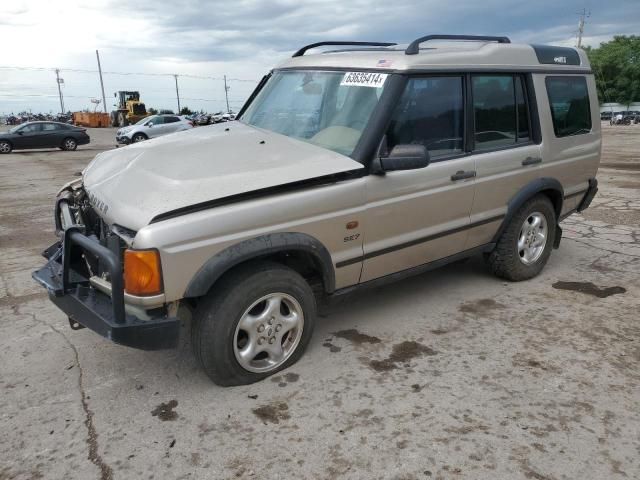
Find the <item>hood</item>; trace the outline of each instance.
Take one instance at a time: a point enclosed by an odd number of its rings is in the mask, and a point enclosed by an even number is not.
[[[117,132],[118,134],[122,134],[127,133],[132,130],[137,126],[135,125],[128,125],[130,126],[123,127],[118,129]]]
[[[314,145],[275,133],[255,128],[239,122],[235,122],[192,129],[101,153],[83,171],[83,182],[92,204],[107,223],[114,223],[130,229],[137,230],[148,224],[155,216],[177,209],[234,195],[343,172],[363,169],[363,165],[348,157]]]

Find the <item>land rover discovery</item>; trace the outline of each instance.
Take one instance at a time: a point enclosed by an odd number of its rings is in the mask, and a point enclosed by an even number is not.
[[[561,220],[588,207],[597,190],[596,174],[600,158],[601,136],[595,81],[585,53],[578,49],[538,45],[513,44],[505,37],[430,35],[404,45],[376,42],[322,42],[306,46],[263,78],[233,122],[199,128],[101,153],[85,168],[82,177],[64,186],[56,200],[55,219],[59,240],[43,253],[48,261],[33,277],[48,290],[51,300],[68,316],[72,329],[87,327],[117,343],[141,349],[175,348],[184,319],[190,318],[192,349],[207,374],[219,385],[239,385],[259,380],[297,362],[312,337],[318,304],[365,287],[378,285],[482,253],[494,274],[513,282],[537,276],[561,241]],[[325,51],[306,55],[308,50],[320,47]]]

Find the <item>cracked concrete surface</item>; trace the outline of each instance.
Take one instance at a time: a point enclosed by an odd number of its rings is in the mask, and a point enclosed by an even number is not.
[[[50,204],[57,188],[81,168],[99,149],[107,148],[114,131],[92,131],[92,150],[15,153],[0,157],[0,431],[0,479],[256,478],[513,479],[637,479],[640,471],[640,217],[640,126],[605,128],[600,191],[590,210],[565,220],[563,242],[539,278],[514,285],[492,277],[478,258],[351,298],[321,318],[309,349],[300,362],[278,376],[252,386],[223,389],[212,385],[193,360],[186,331],[178,350],[148,353],[116,346],[87,330],[71,331],[65,318],[30,279],[30,272],[43,262],[38,252],[54,240]],[[572,289],[573,282],[592,283],[600,296]]]

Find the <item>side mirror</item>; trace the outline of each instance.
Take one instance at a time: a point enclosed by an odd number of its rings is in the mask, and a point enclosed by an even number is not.
[[[404,144],[406,145],[396,145],[391,151],[388,156],[379,158],[379,164],[382,172],[390,171],[420,169],[428,166],[430,162],[430,157],[428,151],[424,145]]]
[[[23,135],[24,132],[21,130],[20,130],[16,132],[18,135]]]
[[[150,122],[146,125],[149,127],[153,127],[154,123],[152,122]]]

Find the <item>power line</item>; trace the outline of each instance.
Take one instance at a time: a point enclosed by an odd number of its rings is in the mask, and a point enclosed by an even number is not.
[[[54,71],[80,73],[95,74],[100,72],[97,70],[70,68],[64,68],[34,67],[8,66],[0,66],[0,69],[7,70],[30,71]],[[106,71],[102,71],[103,76],[104,75],[137,76],[170,77],[174,77],[176,74],[166,73],[132,72]],[[177,74],[177,75],[181,77],[206,80],[224,81],[225,77],[219,77],[202,75],[188,74]],[[258,79],[226,78],[227,81],[256,83]]]

